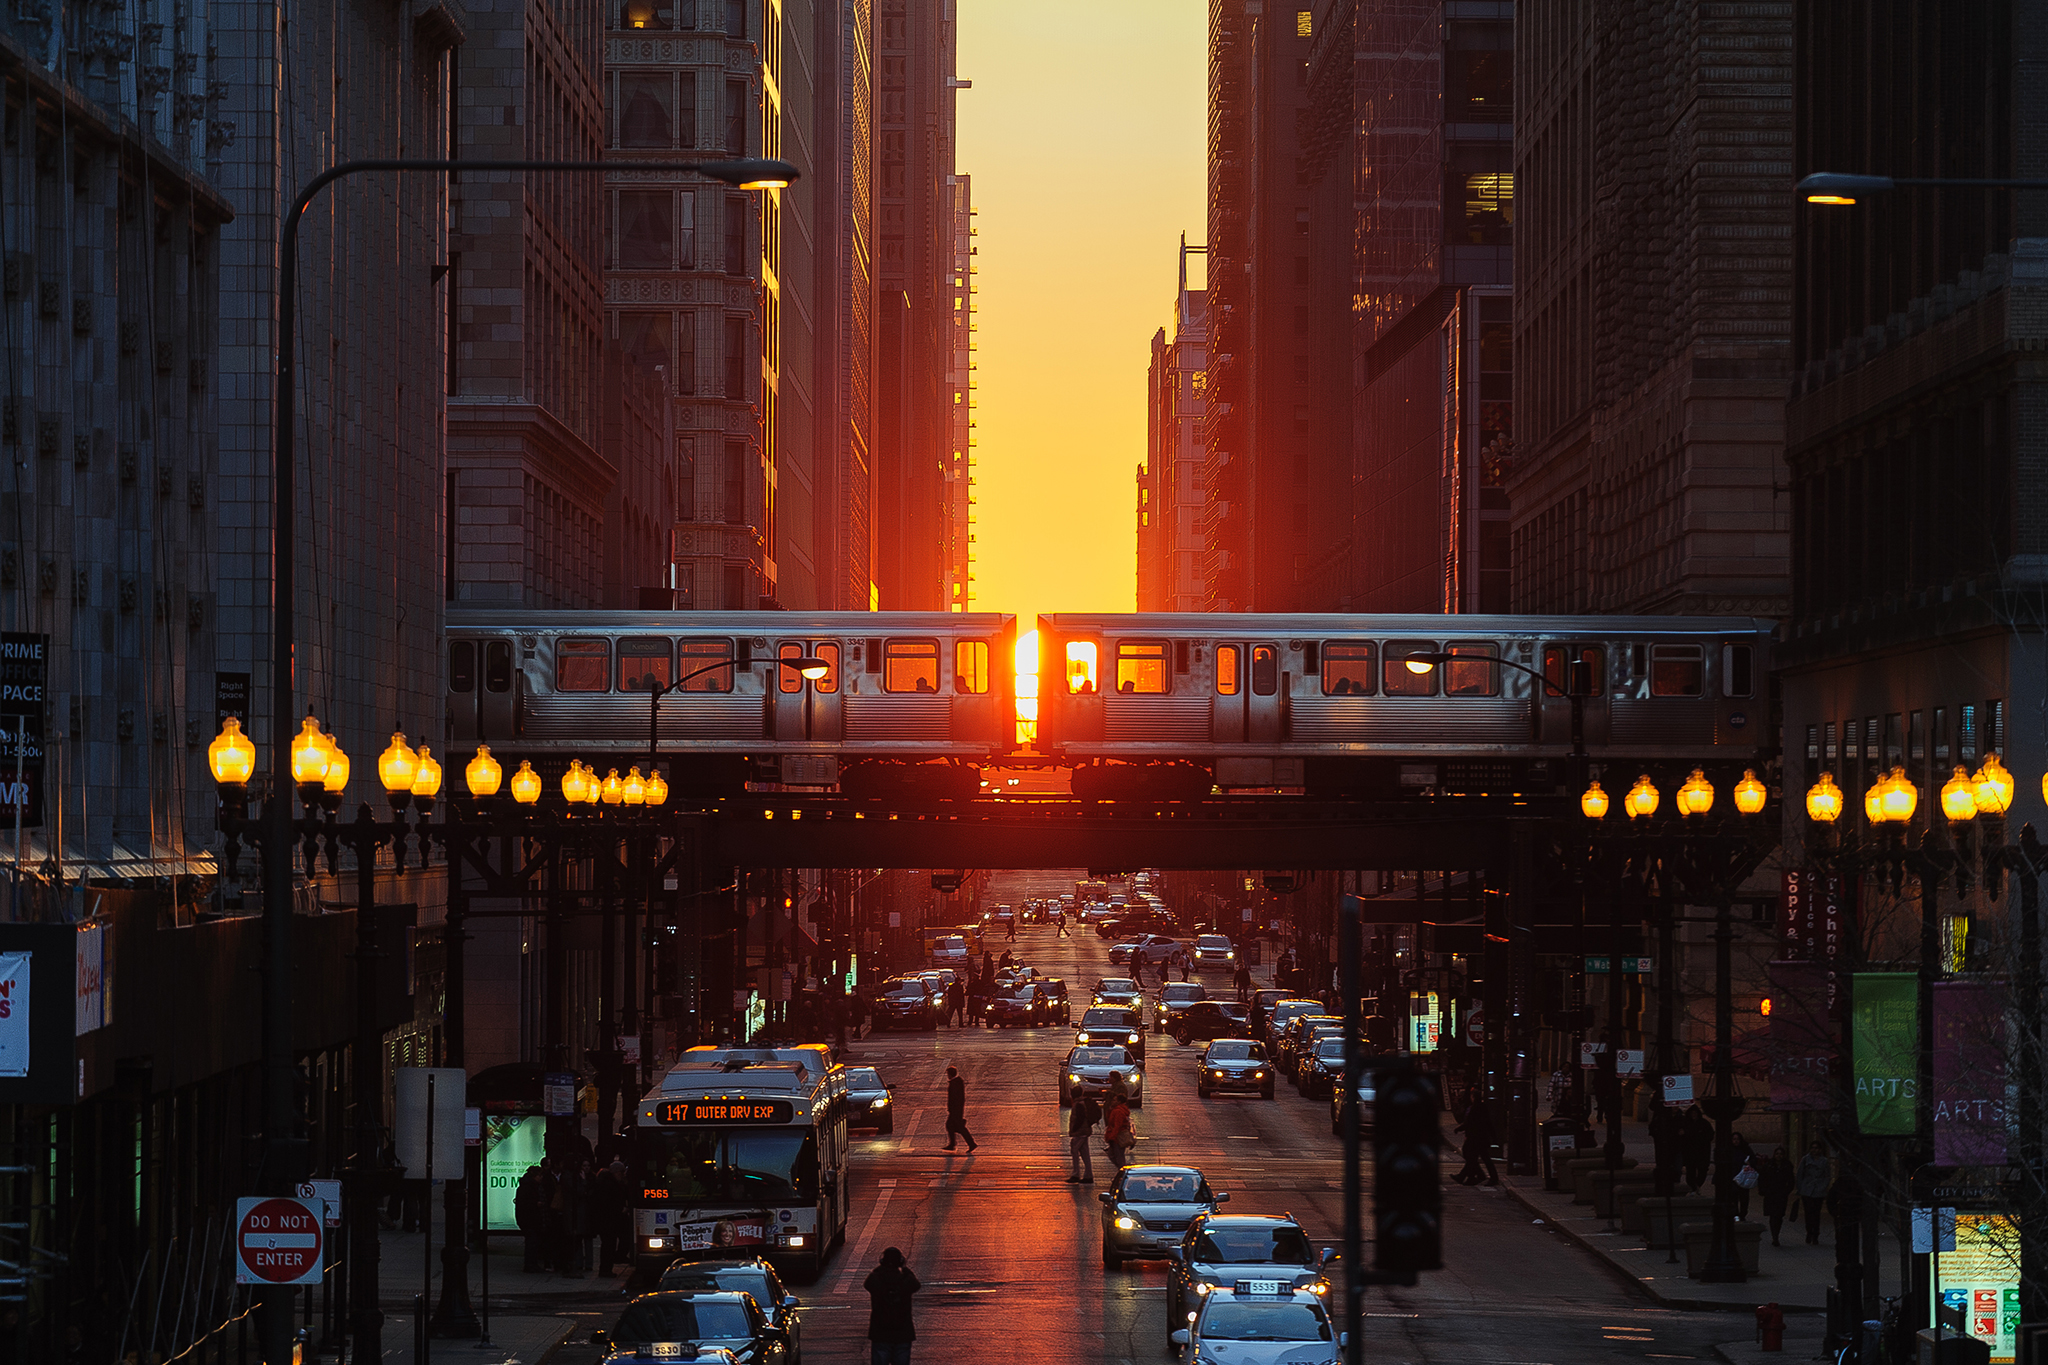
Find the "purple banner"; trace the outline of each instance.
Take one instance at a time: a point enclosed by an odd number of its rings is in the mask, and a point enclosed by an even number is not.
[[[1934,1063],[1933,1123],[1936,1165],[2002,1165],[2008,1160],[2007,1079],[2004,1009],[2010,993],[2005,982],[1945,981],[1933,985]]]
[[[1830,1102],[1830,1076],[1835,1050],[1829,1019],[1830,974],[1826,964],[1817,962],[1772,961],[1768,967],[1771,989],[1766,1048],[1770,1086],[1771,1111],[1826,1111]]]

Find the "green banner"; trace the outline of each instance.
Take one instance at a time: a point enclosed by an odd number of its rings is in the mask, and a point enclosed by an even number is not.
[[[1917,1023],[1917,979],[1914,973],[1856,973],[1853,978],[1853,1069],[1858,1127],[1862,1135],[1905,1136],[1915,1132]]]

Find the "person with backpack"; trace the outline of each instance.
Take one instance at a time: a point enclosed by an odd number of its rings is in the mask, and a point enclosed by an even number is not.
[[[869,1336],[872,1365],[909,1365],[915,1336],[911,1298],[922,1286],[908,1267],[901,1249],[891,1246],[883,1251],[880,1263],[867,1277],[863,1285],[871,1300]]]
[[[1129,1156],[1137,1141],[1130,1107],[1120,1081],[1113,1087],[1104,1120],[1104,1140],[1110,1156],[1112,1170],[1119,1170],[1129,1163]]]
[[[1077,1093],[1072,1098],[1068,1126],[1071,1167],[1068,1183],[1094,1183],[1092,1168],[1092,1155],[1089,1150],[1089,1139],[1102,1116],[1101,1106],[1092,1096],[1084,1093]]]

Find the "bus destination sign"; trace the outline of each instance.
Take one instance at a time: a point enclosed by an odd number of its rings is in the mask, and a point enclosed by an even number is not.
[[[706,1124],[786,1124],[792,1121],[794,1106],[787,1100],[749,1100],[742,1096],[658,1102],[655,1107],[657,1122],[665,1126],[682,1126]]]

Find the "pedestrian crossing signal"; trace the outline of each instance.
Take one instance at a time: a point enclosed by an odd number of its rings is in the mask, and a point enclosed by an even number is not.
[[[1380,1272],[1413,1284],[1417,1271],[1441,1269],[1440,1107],[1435,1079],[1405,1066],[1381,1071],[1375,1079],[1374,1120],[1375,1158],[1374,1217],[1376,1234],[1375,1268]]]

